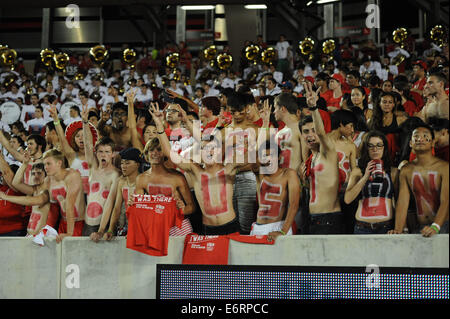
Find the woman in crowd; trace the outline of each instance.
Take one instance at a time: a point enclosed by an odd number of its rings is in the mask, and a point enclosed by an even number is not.
[[[394,161],[396,155],[399,150],[398,135],[400,132],[399,126],[408,118],[405,116],[399,116],[395,104],[395,98],[393,94],[384,92],[382,93],[378,103],[373,110],[373,115],[369,122],[368,126],[372,130],[378,130],[385,134],[388,142],[387,147],[391,155],[391,161],[395,162]]]
[[[350,100],[348,104],[348,107],[352,107],[352,106],[360,108],[364,113],[366,120],[370,119],[372,115],[372,109],[371,111],[368,107],[367,95],[366,92],[364,88],[360,86],[356,87],[354,87],[351,91]]]
[[[348,204],[358,198],[359,200],[358,208],[355,217],[356,220],[354,234],[385,234],[393,227],[395,182],[397,174],[397,170],[391,163],[389,151],[387,147],[387,140],[385,135],[378,131],[370,131],[365,135],[357,168],[352,170],[344,197],[344,201]]]
[[[409,83],[405,82],[395,82],[393,90],[401,95],[401,103],[405,111],[409,116],[413,116],[415,112],[419,111],[418,105],[414,99],[410,94],[410,90]]]

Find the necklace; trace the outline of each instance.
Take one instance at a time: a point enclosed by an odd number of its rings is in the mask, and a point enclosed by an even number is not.
[[[127,176],[126,181],[128,188],[133,187],[135,187],[136,181],[134,183],[130,184],[129,181],[128,177]]]

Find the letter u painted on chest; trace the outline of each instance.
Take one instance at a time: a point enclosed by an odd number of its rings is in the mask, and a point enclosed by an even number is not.
[[[210,189],[210,185],[211,179],[209,174],[201,174],[201,189],[203,197],[205,213],[209,215],[216,215],[228,212],[227,190],[226,183],[226,176],[224,170],[220,170],[222,171],[217,172],[214,179],[218,185],[219,192],[211,194]],[[213,195],[220,205],[214,206],[213,207],[211,199]]]

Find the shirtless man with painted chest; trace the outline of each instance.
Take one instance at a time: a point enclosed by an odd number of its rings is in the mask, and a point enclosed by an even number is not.
[[[310,108],[312,116],[303,117],[299,125],[303,140],[312,153],[306,162],[302,174],[302,179],[309,182],[310,193],[309,210],[311,218],[310,230],[311,234],[339,234],[343,233],[343,216],[341,209],[339,198],[339,168],[338,163],[339,159],[334,142],[325,132],[322,119],[316,105],[318,98],[318,92],[313,91],[310,82],[305,85],[308,107]]]
[[[411,233],[421,233],[424,237],[429,237],[439,233],[448,233],[449,205],[449,169],[448,162],[442,160],[432,155],[432,149],[434,145],[434,135],[433,131],[430,127],[423,125],[414,130],[410,141],[410,145],[417,156],[415,160],[409,163],[400,170],[400,187],[395,216],[395,229],[389,232],[391,234],[401,234],[405,226],[410,196],[413,195],[416,203],[417,217],[419,228],[410,230]]]
[[[234,164],[223,165],[223,150],[221,141],[202,141],[201,144],[202,165],[182,158],[178,153],[171,151],[170,143],[164,131],[163,119],[164,115],[159,109],[158,104],[151,104],[151,113],[156,125],[158,131],[158,135],[164,155],[171,158],[172,162],[174,163],[187,174],[191,175],[194,182],[194,191],[202,213],[204,230],[204,235],[222,235],[234,233],[240,231],[239,222],[233,207],[233,185],[238,166]]]

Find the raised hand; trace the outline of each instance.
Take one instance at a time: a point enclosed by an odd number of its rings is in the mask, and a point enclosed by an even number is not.
[[[153,119],[158,129],[163,129],[164,127],[163,123],[164,117],[163,111],[162,113],[159,108],[159,104],[156,102],[154,103],[152,102],[150,103],[149,112]]]
[[[130,102],[133,103],[136,95],[136,91],[134,90],[129,90],[126,94],[127,101],[130,103]]]
[[[54,102],[50,105],[49,112],[54,121],[58,121],[58,112],[56,107],[56,103]]]
[[[168,92],[169,97],[174,99],[177,98],[182,98],[182,96],[173,91],[169,89],[166,89],[167,94]]]
[[[31,160],[31,157],[28,150],[27,148],[23,154],[23,159],[22,163],[24,164],[28,164]]]
[[[88,105],[86,104],[84,105],[82,105],[81,116],[81,117],[83,121],[83,122],[87,122],[88,120],[89,114]]]
[[[310,81],[306,81],[303,84],[304,89],[305,87],[305,96],[307,101],[307,105],[311,108],[312,108],[316,107],[319,97],[320,87],[315,93],[314,90],[312,88],[312,83],[308,82]]]
[[[269,103],[269,99],[265,99],[263,103],[263,107],[259,110],[259,113],[263,121],[263,125],[264,127],[268,127],[270,122],[270,117],[271,107]]]

